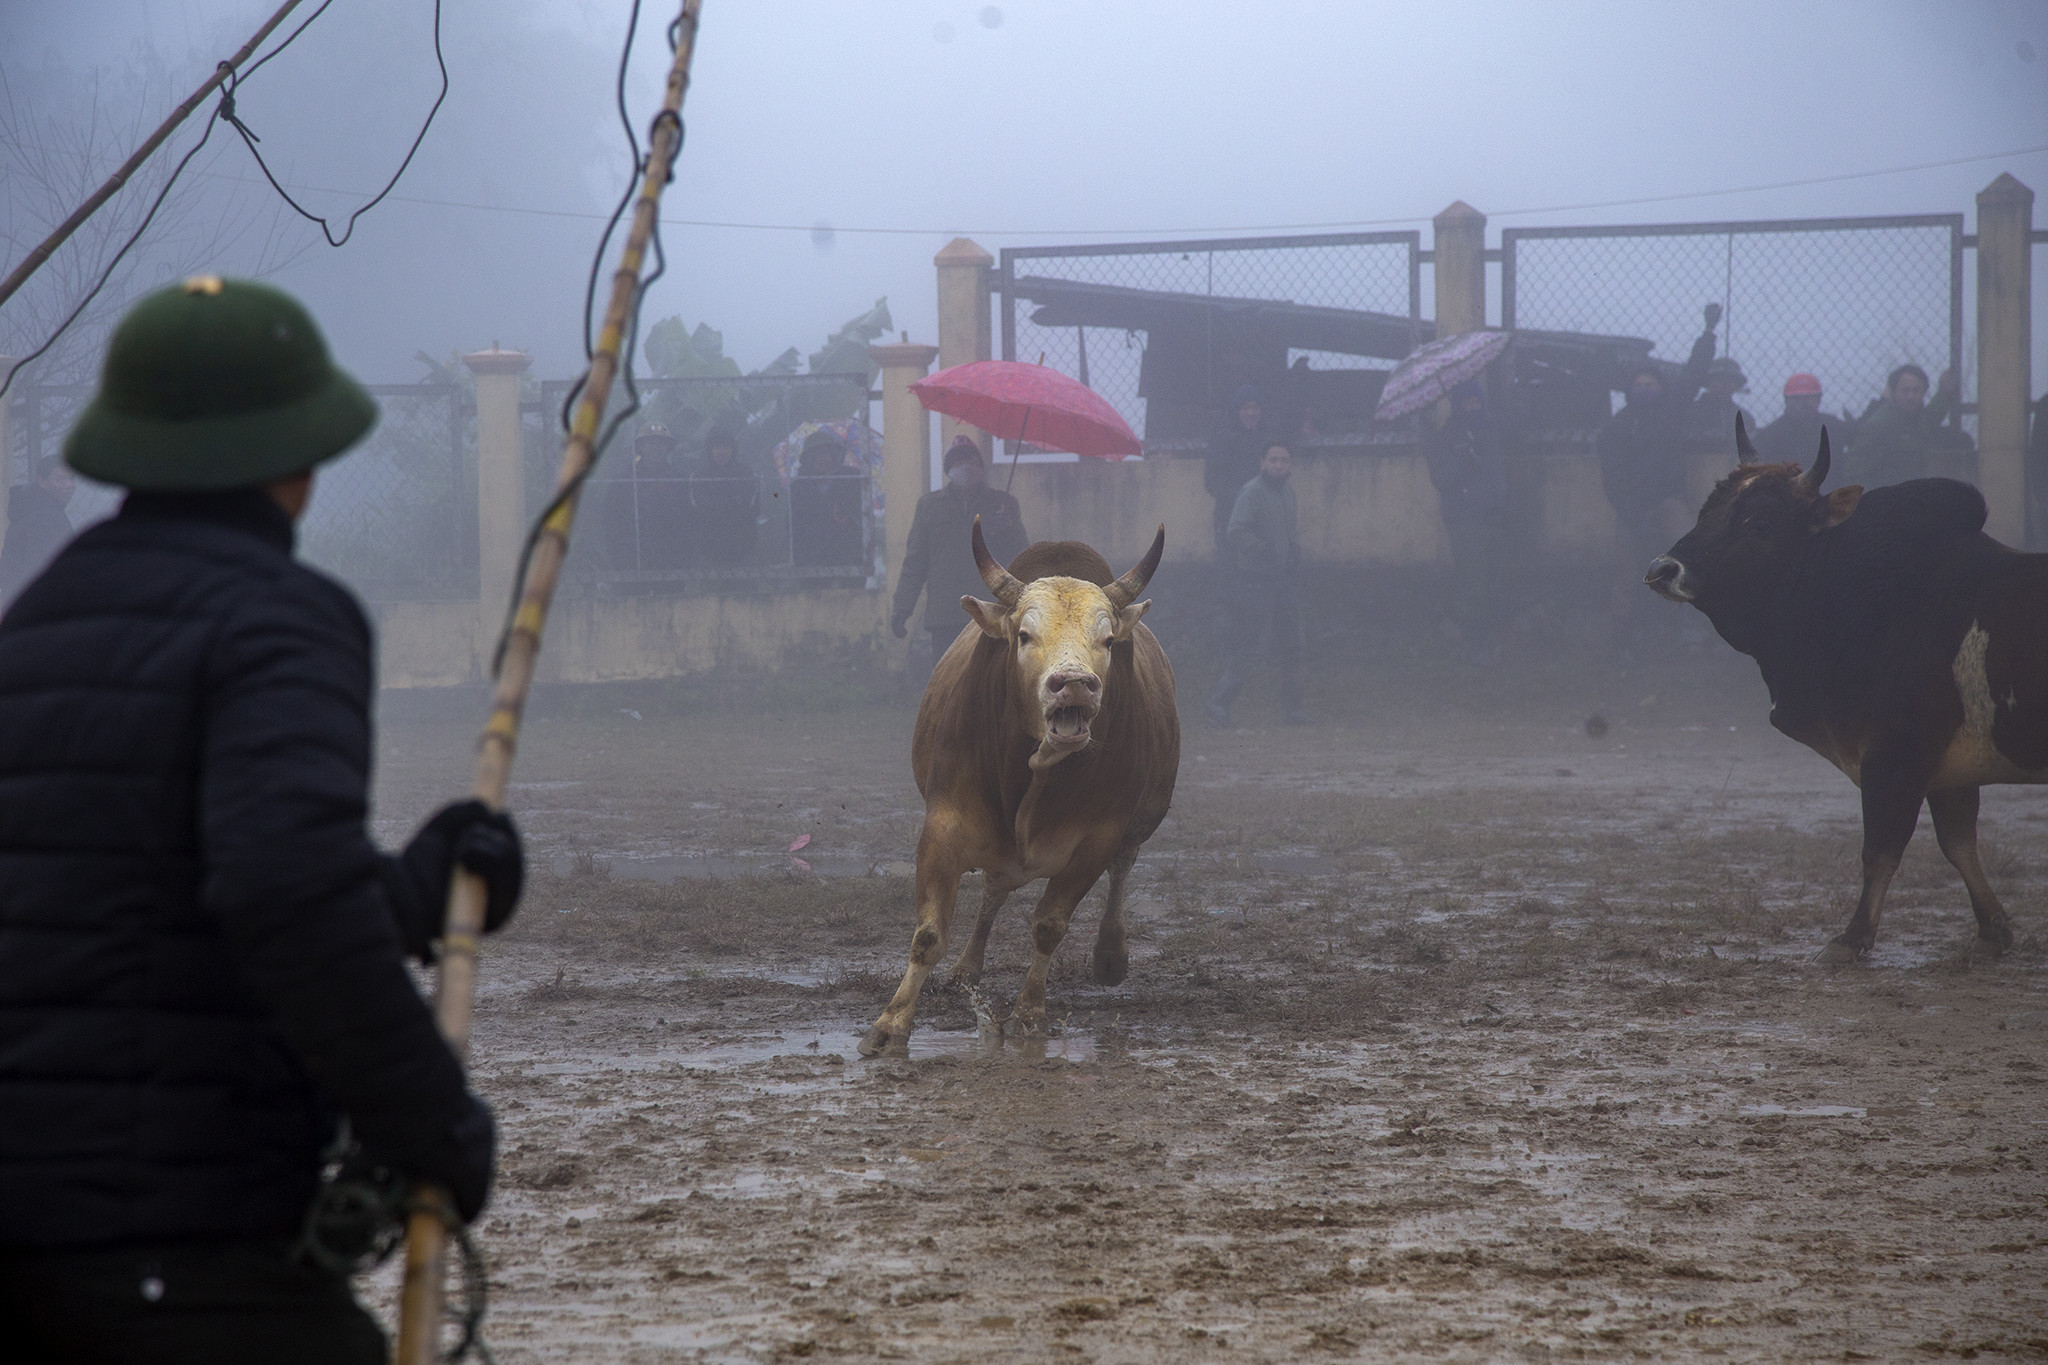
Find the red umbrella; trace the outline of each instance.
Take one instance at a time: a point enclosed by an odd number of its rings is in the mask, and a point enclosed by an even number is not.
[[[1081,383],[1043,365],[994,360],[967,363],[945,369],[909,386],[927,409],[961,419],[993,435],[1103,459],[1113,459],[1141,453],[1141,443],[1124,419],[1103,399]]]

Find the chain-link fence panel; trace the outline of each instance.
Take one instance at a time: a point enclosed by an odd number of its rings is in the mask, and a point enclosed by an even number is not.
[[[641,409],[626,420],[585,484],[564,577],[565,585],[600,593],[773,590],[824,583],[869,585],[883,579],[879,435],[867,425],[870,396],[866,374],[764,375],[711,379],[644,378],[637,380]],[[524,405],[527,509],[535,515],[552,494],[563,445],[561,415],[575,388],[571,380],[541,383],[538,401]],[[621,385],[611,393],[607,425],[629,402]]]
[[[1895,367],[1912,362],[1934,376],[1963,364],[1962,215],[1603,227],[1508,228],[1502,232],[1502,326],[1649,338],[1659,359],[1682,362],[1701,329],[1704,303],[1722,306],[1721,353],[1740,362],[1750,387],[1737,399],[1763,422],[1778,417],[1785,378],[1804,371],[1820,378],[1826,411],[1860,415]]]
[[[1425,335],[1420,326],[1420,237],[1410,232],[1003,249],[994,282],[1000,310],[1000,354],[1005,360],[1039,361],[1086,384],[1112,404],[1149,445],[1168,445],[1206,434],[1238,385],[1250,382],[1270,396],[1315,390],[1326,409],[1342,393],[1378,394],[1376,384],[1313,382],[1313,371],[1387,370]]]
[[[380,418],[367,437],[344,456],[319,468],[312,499],[298,531],[301,556],[336,576],[369,602],[474,599],[479,591],[478,514],[474,449],[474,401],[465,386],[451,383],[366,386],[378,405]]]
[[[380,410],[377,424],[360,444],[318,470],[313,497],[299,528],[299,552],[309,562],[336,576],[369,602],[473,599],[479,585],[473,407],[465,387],[453,384],[367,385]],[[32,480],[40,460],[61,453],[64,437],[96,390],[86,385],[18,385],[9,393],[9,484]],[[113,514],[123,497],[120,489],[81,480],[66,512],[79,529]]]

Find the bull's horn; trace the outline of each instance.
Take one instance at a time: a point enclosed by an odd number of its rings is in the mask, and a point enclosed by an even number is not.
[[[996,562],[988,550],[983,537],[979,515],[976,515],[972,529],[972,549],[977,568],[984,583],[1000,604],[1007,608],[1015,608],[1025,585]]]
[[[1829,471],[1831,461],[1829,437],[1823,425],[1818,450],[1813,463],[1799,478],[1799,488],[1808,495],[1818,495]]]
[[[1747,465],[1757,462],[1758,454],[1749,437],[1743,415],[1739,410],[1735,418],[1735,434],[1739,465]]]
[[[1146,588],[1162,557],[1166,528],[1161,524],[1147,553],[1140,563],[1103,589],[1113,605],[1119,609],[1129,606]]]

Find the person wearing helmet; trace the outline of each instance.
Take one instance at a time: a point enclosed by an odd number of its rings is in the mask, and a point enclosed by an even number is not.
[[[472,800],[444,807],[396,858],[379,852],[366,833],[373,679],[369,625],[354,596],[292,555],[316,468],[358,442],[377,417],[372,399],[334,364],[312,319],[294,299],[261,284],[202,276],[144,298],[113,333],[97,393],[64,443],[73,471],[128,490],[117,514],[73,538],[0,619],[0,915],[0,1337],[13,1360],[382,1362],[383,1334],[350,1293],[345,1249],[326,1239],[294,1251],[322,1197],[323,1163],[355,1139],[348,1165],[446,1189],[460,1218],[475,1219],[490,1190],[494,1125],[409,977],[405,957],[431,954],[453,868],[460,863],[486,878],[489,928],[510,918],[523,872],[512,822]]]
[[[1833,438],[1839,443],[1845,433],[1841,421],[1825,423],[1821,412],[1822,386],[1815,374],[1800,372],[1789,377],[1783,387],[1783,411],[1780,417],[1754,433],[1753,442],[1761,460],[1770,463],[1794,463],[1805,466],[1814,460],[1824,425],[1831,426]]]
[[[1686,453],[1718,453],[1732,457],[1736,452],[1735,425],[1738,414],[1748,429],[1753,431],[1757,424],[1752,414],[1735,402],[1734,395],[1747,389],[1747,379],[1741,367],[1732,357],[1722,356],[1712,360],[1705,370],[1703,390],[1690,405],[1684,430]]]

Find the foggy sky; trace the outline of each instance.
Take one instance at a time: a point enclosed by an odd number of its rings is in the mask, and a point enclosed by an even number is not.
[[[665,217],[795,225],[794,231],[669,226],[670,274],[650,295],[648,321],[674,313],[724,329],[728,352],[752,369],[790,345],[813,349],[829,330],[886,293],[900,329],[933,339],[932,254],[957,232],[995,247],[1135,234],[1195,237],[1251,228],[1393,219],[1417,226],[1462,197],[1504,226],[1960,211],[2003,169],[2048,189],[2048,155],[2038,154],[1831,184],[1511,217],[1507,211],[1672,195],[1864,171],[2048,144],[2048,4],[2022,3],[1661,4],[1289,3],[1250,8],[1184,0],[1010,0],[992,29],[966,0],[707,0],[678,187],[665,200]],[[387,201],[338,252],[296,221],[280,230],[313,242],[273,278],[314,307],[344,364],[371,381],[419,378],[416,350],[440,356],[497,342],[534,353],[537,376],[569,376],[579,365],[578,309],[599,222],[506,210],[606,213],[625,170],[609,85],[627,5],[617,0],[447,0],[444,37],[452,86],[446,107],[396,195],[501,206],[496,210]],[[293,49],[249,81],[239,107],[287,183],[368,192],[391,173],[434,94],[427,0],[338,0]],[[0,66],[114,71],[152,52],[182,94],[270,12],[272,0],[10,0],[0,11]],[[195,165],[195,189],[245,213],[268,212],[246,151],[222,130]],[[631,84],[635,125],[645,128],[665,65],[666,4],[649,4]],[[349,195],[308,193],[319,212],[353,206]],[[824,248],[809,229],[819,221],[838,229]]]

